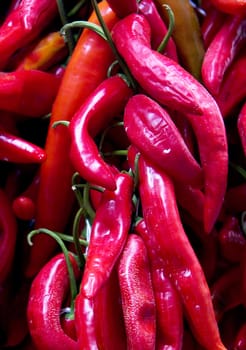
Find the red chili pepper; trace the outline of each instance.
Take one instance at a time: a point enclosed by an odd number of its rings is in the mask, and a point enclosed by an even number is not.
[[[164,22],[159,13],[155,3],[153,0],[141,0],[138,4],[138,12],[146,17],[151,27],[151,46],[155,51],[159,46],[167,33],[167,28]],[[178,57],[176,47],[172,37],[170,37],[163,52],[162,53],[166,55],[172,59],[178,62]]]
[[[38,146],[15,135],[13,135],[6,131],[0,126],[0,160],[5,161],[16,163],[42,163],[46,158],[46,154],[44,150]]]
[[[65,258],[63,252],[54,257],[45,264],[33,280],[30,291],[27,312],[29,331],[37,349],[43,350],[60,349],[60,350],[77,349],[77,343],[63,332],[60,320],[60,315],[64,300],[69,292],[69,283],[68,272]],[[73,255],[69,253],[69,258],[73,268],[75,276],[79,277],[80,273],[77,263]]]
[[[127,342],[127,348],[133,350],[143,349],[155,350],[156,336],[156,307],[151,277],[148,254],[144,242],[141,237],[135,234],[129,234],[127,241],[119,261],[118,272],[122,301],[123,312],[125,323]]]
[[[96,212],[92,225],[88,250],[85,268],[80,288],[82,293],[88,298],[93,298],[102,285],[106,282],[118,258],[121,253],[126,241],[131,222],[132,204],[133,179],[129,174],[119,173],[116,176],[116,190],[114,191],[107,190],[103,193],[100,205]]]
[[[16,246],[17,226],[16,219],[12,210],[11,204],[8,197],[2,189],[0,189],[0,222],[1,234],[0,257],[1,255],[0,264],[0,285],[2,285],[4,281],[8,278],[10,273],[12,269],[12,265],[14,260]]]
[[[125,17],[131,13],[136,13],[138,10],[138,4],[137,0],[128,0],[122,1],[112,0],[108,0],[106,1],[110,4],[109,5],[119,18]]]
[[[123,118],[125,130],[132,144],[136,146],[139,150],[149,161],[165,171],[173,178],[179,182],[195,186],[202,187],[203,181],[202,171],[200,166],[194,158],[187,147],[178,130],[167,111],[156,102],[150,98],[142,94],[137,94],[130,98],[126,105]]]
[[[202,66],[202,78],[204,83],[207,88],[214,96],[218,94],[223,80],[224,75],[227,70],[240,50],[244,47],[246,38],[246,20],[240,16],[230,16],[224,23],[213,39],[206,51],[203,61]]]
[[[164,262],[164,266],[169,277],[175,287],[176,287],[182,301],[188,321],[196,338],[202,346],[208,349],[225,349],[221,341],[217,323],[216,321],[209,289],[203,270],[183,228],[180,218],[176,202],[173,184],[167,176],[148,165],[141,155],[139,161],[139,189],[143,212],[143,216],[148,230],[155,237],[157,244],[156,248]]]
[[[113,27],[112,36],[117,48],[129,67],[133,75],[143,89],[154,99],[172,109],[180,111],[186,115],[190,122],[194,130],[198,143],[201,162],[204,172],[205,190],[204,223],[206,232],[210,232],[216,220],[222,204],[227,184],[228,159],[227,142],[224,123],[218,107],[214,99],[201,84],[180,66],[172,60],[150,49],[150,29],[147,22],[143,16],[133,14],[121,20]]]
[[[96,33],[88,29],[84,29],[76,45],[65,71],[58,93],[54,102],[51,115],[50,124],[47,135],[45,149],[47,156],[46,160],[41,167],[40,180],[40,185],[37,202],[36,228],[45,227],[58,232],[63,232],[67,224],[75,198],[73,191],[71,189],[71,180],[74,169],[69,159],[70,139],[68,130],[63,126],[52,128],[53,123],[62,120],[70,120],[80,106],[94,89],[106,78],[108,68],[115,58],[108,43]],[[29,264],[26,270],[26,275],[31,276],[35,275],[39,269],[55,249],[56,245],[50,238],[44,235],[33,237],[39,242],[33,246],[30,252]],[[100,10],[106,24],[110,28],[116,23],[117,18],[105,0],[99,3]],[[98,23],[96,14],[93,12],[88,20],[93,23]]]
[[[217,8],[221,11],[227,13],[234,15],[246,16],[246,5],[245,0],[211,0],[211,3]]]
[[[53,20],[58,14],[57,4],[55,0],[21,0],[9,13],[0,27],[0,67],[2,71],[5,67],[9,58],[19,49],[28,44],[33,40],[38,37],[42,30],[44,30]]]
[[[69,126],[71,137],[71,144],[70,157],[75,170],[79,172],[80,176],[87,181],[111,190],[115,190],[115,177],[111,169],[112,169],[101,157],[97,147],[93,139],[96,135],[106,127],[113,118],[123,112],[126,103],[132,94],[132,90],[120,76],[113,76],[104,81],[98,86],[74,115]]]
[[[165,349],[176,350],[181,349],[183,338],[183,313],[181,299],[166,273],[164,263],[158,254],[155,248],[156,246],[155,236],[148,232],[144,219],[142,219],[138,221],[134,227],[134,232],[141,236],[146,246],[150,262],[151,275],[153,287],[156,306],[157,322],[157,333],[156,340],[158,349]]]
[[[57,93],[61,80],[53,74],[37,70],[21,70],[23,71],[5,72],[0,72],[0,109],[30,117],[40,117],[50,112]]]
[[[243,151],[246,156],[246,102],[245,102],[242,107],[239,114],[237,121],[237,127],[239,134],[243,150]]]

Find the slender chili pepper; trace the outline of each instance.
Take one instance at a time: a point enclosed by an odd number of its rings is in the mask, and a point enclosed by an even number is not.
[[[172,177],[183,184],[184,183],[198,187],[203,185],[203,176],[201,168],[190,152],[167,111],[156,102],[145,95],[141,94],[137,94],[130,98],[126,105],[123,118],[125,130],[132,144],[136,146],[143,155],[151,162],[165,171]]]
[[[11,10],[0,27],[0,67],[2,71],[5,67],[9,58],[19,49],[26,45],[39,36],[42,30],[49,25],[56,16],[58,16],[58,10],[56,0],[21,0],[17,6]]]
[[[123,1],[111,0],[107,0],[109,4],[109,5],[119,18],[125,17],[131,13],[136,13],[138,10],[138,4],[137,0],[127,0]]]
[[[11,271],[15,253],[16,246],[17,226],[16,219],[12,210],[11,204],[5,192],[0,188],[0,220],[1,234],[0,257],[1,255],[0,264],[0,284],[2,285],[7,278],[8,278]]]
[[[62,120],[70,120],[76,111],[94,89],[106,78],[108,69],[110,65],[114,60],[114,56],[107,42],[94,32],[88,29],[84,29],[78,41],[66,68],[58,93],[54,102],[51,115],[50,124],[47,135],[45,149],[47,156],[46,160],[41,167],[40,180],[40,185],[37,202],[37,206],[36,227],[46,227],[54,231],[63,232],[67,224],[70,215],[74,200],[74,194],[71,188],[71,180],[74,170],[69,158],[70,140],[68,130],[63,126],[52,128],[53,123]],[[37,273],[40,267],[47,259],[51,255],[55,248],[55,243],[47,236],[40,235],[34,238],[39,242],[33,246],[30,252],[29,263],[26,270],[27,275],[32,276]],[[106,24],[110,28],[116,23],[117,18],[105,0],[99,3],[100,10]],[[89,22],[98,23],[96,14],[93,12],[89,19]]]
[[[30,291],[27,312],[28,321],[30,333],[36,347],[41,350],[61,349],[77,349],[77,343],[66,335],[61,327],[60,316],[63,301],[69,292],[69,283],[68,272],[65,258],[62,252],[55,256],[46,264],[43,267],[35,277],[32,283]],[[77,262],[73,255],[70,252],[69,258],[73,268],[75,276],[79,277],[80,273]]]
[[[138,12],[145,16],[149,23],[151,27],[151,44],[152,48],[156,50],[159,46],[167,33],[167,28],[165,23],[161,17],[155,4],[154,0],[141,0],[138,4]],[[176,61],[178,61],[178,59],[176,47],[172,37],[170,37],[163,52],[161,52]]]
[[[239,51],[244,47],[246,38],[246,19],[239,16],[230,16],[224,23],[213,39],[206,51],[202,65],[202,70],[201,68],[203,82],[207,88],[214,96],[218,94],[223,80],[224,75],[227,70],[232,63]]]
[[[102,285],[106,282],[118,258],[121,253],[126,241],[131,222],[132,204],[133,179],[129,174],[119,173],[116,177],[116,187],[115,191],[105,190],[102,195],[102,199],[99,207],[96,212],[92,225],[88,250],[85,267],[80,289],[83,294],[88,298],[93,298]]]
[[[0,72],[0,109],[16,113],[21,115],[33,117],[40,117],[50,112],[60,85],[61,80],[53,74],[36,70],[30,70],[24,71],[5,72]]]
[[[217,8],[221,11],[229,14],[236,15],[245,16],[246,14],[246,5],[245,0],[211,0],[211,3]]]
[[[132,350],[145,349],[154,349],[156,341],[156,307],[151,277],[149,261],[147,250],[141,237],[135,234],[129,234],[127,241],[119,261],[118,272],[120,288],[121,292],[123,313],[125,322],[127,341],[127,348]]]
[[[225,74],[218,94],[215,98],[221,111],[223,117],[225,118],[233,114],[236,108],[245,100],[246,96],[246,86],[245,82],[246,70],[246,51],[243,51],[232,63]]]
[[[157,320],[157,333],[156,340],[158,349],[163,349],[167,348],[171,350],[176,350],[181,349],[183,337],[183,313],[181,300],[176,290],[170,281],[170,280],[165,271],[164,263],[158,254],[155,248],[156,246],[155,236],[148,232],[145,222],[142,218],[136,224],[134,227],[134,232],[141,236],[145,243],[150,261],[151,276],[152,280],[156,306]]]
[[[245,102],[242,107],[238,116],[237,123],[237,127],[239,134],[243,150],[243,151],[246,156],[246,102]],[[240,77],[239,78],[240,80]]]
[[[180,111],[186,115],[192,126],[197,139],[202,166],[204,171],[205,193],[204,216],[204,223],[206,232],[210,232],[216,220],[222,204],[227,184],[228,160],[227,141],[224,122],[218,107],[214,99],[207,91],[204,87],[179,65],[169,58],[150,49],[150,29],[148,23],[144,17],[140,15],[133,14],[121,20],[113,27],[112,36],[116,46],[122,56],[126,62],[132,74],[147,94],[161,104],[163,104],[172,109]]]
[[[241,276],[242,278],[241,271],[239,265],[237,265],[232,267],[221,275],[217,279],[213,284],[210,289],[215,312],[217,321],[220,321],[225,313],[229,310],[241,304],[242,304],[242,300],[243,296],[241,286]]]
[[[125,105],[133,92],[131,88],[127,84],[121,77],[116,75],[116,76],[111,77],[101,83],[81,106],[71,120],[69,127],[71,135],[71,143],[70,158],[75,170],[80,174],[82,178],[99,186],[101,186],[111,190],[115,190],[115,179],[110,166],[101,158],[99,151],[93,139],[97,134],[105,128],[114,117],[122,113]]]
[[[0,160],[16,163],[41,163],[46,159],[46,154],[44,150],[40,147],[28,141],[27,141],[20,137],[11,134],[0,127]]]
[[[49,33],[44,37],[39,40],[36,45],[29,50],[22,59],[18,62],[16,66],[12,65],[13,69],[17,70],[24,69],[35,69],[46,70],[56,64],[60,62],[67,56],[68,52],[66,44],[63,36],[59,32],[55,31]]]
[[[196,79],[200,80],[200,76],[201,66],[204,55],[204,49],[200,26],[198,18],[196,13],[194,9],[191,5],[189,0],[156,0],[159,5],[160,12],[165,21],[167,21],[167,14],[164,5],[165,4],[169,5],[172,10],[174,14],[175,21],[175,25],[172,36],[175,43],[179,58],[181,63]]]
[[[139,189],[144,219],[148,230],[155,237],[157,244],[156,248],[164,262],[164,266],[170,279],[175,287],[176,287],[182,301],[188,321],[198,342],[206,349],[225,349],[221,341],[217,323],[216,321],[209,289],[203,270],[183,228],[177,207],[173,184],[169,177],[148,165],[141,155],[139,161]]]

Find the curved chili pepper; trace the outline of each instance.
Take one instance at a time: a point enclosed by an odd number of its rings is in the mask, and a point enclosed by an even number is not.
[[[202,187],[203,181],[203,176],[201,168],[188,149],[185,143],[167,111],[152,99],[142,94],[137,94],[130,98],[125,107],[123,119],[125,130],[132,144],[136,146],[142,154],[154,164],[167,172],[172,177],[183,184],[186,183],[195,186]]]
[[[126,331],[127,341],[127,348],[133,350],[139,350],[143,348],[151,350],[155,349],[156,337],[156,306],[155,302],[150,270],[148,254],[144,242],[141,237],[135,234],[129,234],[127,241],[119,261],[118,272],[120,289],[121,291],[122,305]]]
[[[69,283],[67,267],[64,255],[65,254],[61,253],[55,256],[45,264],[33,280],[30,291],[27,312],[29,330],[36,347],[41,350],[61,349],[77,349],[77,344],[75,341],[65,334],[61,326],[60,317],[60,313],[62,308],[62,304],[69,291]],[[69,258],[73,267],[75,276],[79,277],[80,273],[76,260],[73,255],[69,253]]]
[[[159,46],[167,33],[167,28],[164,22],[159,13],[154,1],[152,0],[141,0],[138,4],[138,12],[145,16],[149,23],[151,27],[151,45],[154,50],[158,49]],[[172,37],[170,37],[164,50],[163,53],[164,54],[176,61],[178,61],[178,59],[176,47]]]
[[[216,321],[209,289],[203,270],[183,228],[177,207],[173,185],[168,176],[151,167],[140,155],[139,160],[139,189],[144,219],[148,230],[154,236],[157,243],[156,248],[164,262],[164,266],[169,277],[179,294],[183,304],[188,321],[198,342],[206,349],[225,349],[221,341],[217,323]]]
[[[243,151],[246,156],[246,102],[245,102],[242,107],[239,114],[237,121],[237,127],[239,134],[243,150]]]
[[[207,88],[214,96],[218,94],[223,80],[224,75],[227,70],[240,50],[244,47],[246,39],[246,19],[239,16],[230,16],[224,23],[213,39],[206,51],[203,61],[201,70],[202,74],[202,78],[204,83]]]
[[[106,1],[110,4],[109,5],[119,18],[125,17],[131,13],[136,13],[138,10],[138,4],[137,0],[127,0],[123,1],[113,0],[108,0]]]
[[[69,127],[71,135],[71,143],[70,158],[75,169],[80,175],[84,179],[97,185],[111,190],[115,190],[115,178],[110,166],[101,158],[97,147],[93,139],[99,132],[103,130],[113,118],[123,112],[125,104],[133,93],[132,89],[127,84],[120,76],[113,76],[102,82],[93,92],[75,114],[71,120]]]
[[[112,51],[107,42],[94,32],[88,29],[84,29],[77,43],[67,66],[57,95],[53,105],[49,127],[46,139],[45,150],[48,157],[41,167],[40,178],[40,184],[37,202],[36,228],[45,227],[58,232],[63,232],[67,224],[75,198],[71,186],[71,180],[74,170],[69,158],[70,140],[68,130],[62,126],[52,128],[53,123],[62,120],[70,120],[80,106],[94,89],[106,78],[108,69],[114,58]],[[26,275],[32,276],[37,273],[40,267],[54,251],[56,244],[49,236],[41,235],[33,238],[39,242],[33,246],[30,252],[29,263],[26,270]],[[102,1],[99,5],[100,10],[106,24],[110,29],[118,20],[106,1]],[[98,23],[96,14],[93,12],[89,19],[89,22]]]
[[[119,173],[116,177],[116,184],[117,186],[115,191],[106,190],[102,195],[102,199],[99,207],[96,212],[92,225],[88,250],[85,267],[80,289],[83,294],[88,298],[93,298],[102,285],[106,282],[118,258],[121,253],[126,241],[131,222],[133,181],[132,177],[126,173]]]
[[[246,70],[246,51],[243,51],[232,63],[225,74],[218,94],[215,98],[217,102],[223,117],[225,118],[230,115],[232,115],[234,110],[245,100],[246,96],[246,86],[245,82]]]
[[[0,67],[2,71],[4,69],[9,59],[16,51],[29,43],[37,37],[45,27],[47,27],[58,14],[57,4],[55,0],[21,0],[9,13],[0,27]]]
[[[11,271],[14,258],[15,250],[17,235],[17,226],[16,219],[12,210],[11,204],[5,192],[0,188],[0,220],[1,234],[0,255],[1,259],[0,260],[0,285],[2,285],[9,275]]]
[[[120,20],[114,27],[112,31],[112,36],[117,48],[129,67],[133,75],[143,89],[154,99],[172,109],[180,111],[186,115],[190,122],[194,130],[198,143],[201,161],[204,172],[205,189],[204,222],[206,232],[210,232],[216,220],[222,204],[227,184],[228,161],[227,142],[225,128],[221,114],[217,105],[214,99],[201,84],[196,81],[192,76],[176,63],[165,56],[150,49],[150,29],[147,22],[142,15],[132,15]]]
[[[0,109],[26,116],[35,117],[40,117],[50,112],[61,82],[60,79],[53,74],[37,70],[30,70],[26,71],[5,72],[0,72]]]
[[[244,0],[211,0],[211,3],[217,8],[221,11],[229,14],[236,15],[245,16],[246,14],[246,4]]]
[[[141,236],[146,246],[150,262],[151,275],[156,305],[157,321],[157,333],[156,340],[158,349],[163,349],[167,348],[171,350],[176,350],[181,349],[183,338],[183,313],[181,300],[176,290],[170,281],[170,280],[165,271],[164,263],[157,253],[156,248],[156,243],[154,235],[150,234],[147,229],[145,221],[142,219],[138,221],[134,227],[134,232]]]
[[[191,5],[189,0],[157,0],[159,7],[160,12],[165,21],[167,21],[167,13],[163,5],[165,4],[169,5],[172,10],[174,14],[175,22],[174,31],[173,29],[172,37],[176,45],[176,47],[181,64],[186,69],[197,79],[200,80],[201,74],[201,66],[204,55],[204,47],[201,32],[199,21],[196,13],[194,9]]]
[[[40,147],[20,137],[13,135],[6,131],[0,126],[0,160],[16,163],[42,163],[46,158],[46,154],[44,150]]]

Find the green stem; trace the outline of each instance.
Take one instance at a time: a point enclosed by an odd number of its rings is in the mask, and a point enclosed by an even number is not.
[[[67,35],[67,32],[73,28],[86,28],[92,30],[99,35],[105,40],[107,40],[106,36],[105,36],[104,32],[100,26],[96,24],[92,23],[88,21],[84,21],[80,20],[81,21],[76,21],[69,23],[65,24],[60,30],[61,35],[63,35],[66,39]]]
[[[33,230],[28,234],[27,239],[29,245],[33,245],[32,238],[35,235],[43,233],[48,235],[55,239],[56,241],[59,245],[64,255],[68,271],[70,285],[71,299],[72,300],[74,300],[77,294],[77,287],[73,269],[69,256],[69,253],[64,243],[60,237],[54,232],[50,230],[43,228],[39,228],[41,229]]]
[[[86,4],[87,0],[81,0],[79,1],[78,2],[71,10],[70,9],[67,15],[67,17],[72,17]]]
[[[243,168],[238,165],[234,164],[236,163],[230,162],[229,161],[230,166],[235,169],[238,173],[244,177],[245,180],[246,178],[246,172]]]
[[[59,120],[61,121],[57,121],[52,124],[52,128],[56,128],[57,126],[62,125],[68,127],[69,127],[70,122],[65,120]]]
[[[175,24],[175,19],[174,14],[170,6],[166,4],[163,4],[163,6],[166,10],[168,12],[168,16],[169,20],[168,30],[162,41],[157,49],[157,51],[161,53],[164,51],[171,36],[172,35]]]
[[[84,212],[83,208],[80,208],[77,212],[74,219],[73,226],[73,241],[75,246],[76,252],[78,256],[79,264],[79,266],[81,269],[84,265],[85,260],[81,249],[81,245],[79,235],[79,228],[80,222]],[[87,241],[87,245],[88,247],[88,243]]]
[[[87,214],[90,219],[91,223],[92,222],[95,216],[95,212],[92,207],[90,203],[89,194],[90,187],[89,183],[86,183],[83,192],[83,203],[85,210]]]
[[[59,13],[61,21],[63,26],[67,24],[68,22],[67,16],[65,10],[64,5],[62,0],[56,0]],[[75,42],[73,37],[71,29],[69,29],[66,34],[66,41],[68,46],[70,57],[73,51],[75,46]]]
[[[127,156],[128,152],[127,150],[116,150],[111,152],[106,152],[102,155],[107,156],[116,156],[114,155],[121,156]]]

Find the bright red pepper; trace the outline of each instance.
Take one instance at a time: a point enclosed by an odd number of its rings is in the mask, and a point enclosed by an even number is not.
[[[221,341],[217,323],[216,321],[209,289],[203,270],[183,228],[177,206],[173,185],[169,177],[148,165],[141,155],[139,158],[139,189],[144,219],[148,230],[154,236],[157,243],[156,248],[163,260],[166,272],[179,294],[183,304],[188,321],[192,328],[195,337],[202,346],[207,349],[225,349]]]
[[[41,350],[66,349],[77,349],[77,343],[64,332],[61,325],[60,316],[61,310],[63,306],[63,302],[69,293],[69,283],[68,272],[65,258],[63,252],[54,257],[45,264],[33,280],[29,296],[27,311],[29,330],[36,347]],[[73,267],[74,273],[77,278],[80,276],[80,271],[76,260],[72,254],[69,254],[69,258]]]
[[[138,10],[138,4],[137,0],[127,0],[123,1],[113,0],[108,0],[106,1],[110,4],[109,5],[119,18],[125,17],[131,13],[136,13]]]
[[[47,26],[51,24],[55,17],[58,16],[58,10],[56,0],[22,0],[10,11],[0,27],[0,67],[2,71],[8,62],[8,59],[19,49],[28,44],[33,40],[38,37],[42,30],[44,30]]]
[[[37,202],[36,228],[45,227],[58,232],[63,232],[68,222],[75,199],[74,193],[71,188],[71,180],[74,170],[69,158],[70,141],[68,129],[64,126],[52,127],[53,123],[62,120],[70,120],[80,106],[94,89],[106,78],[108,68],[115,58],[108,43],[97,34],[88,29],[84,29],[76,44],[75,48],[66,68],[59,90],[53,105],[49,127],[46,139],[45,150],[48,157],[41,167],[40,178],[40,185]],[[38,243],[33,246],[30,252],[29,262],[26,271],[26,276],[32,276],[36,274],[40,267],[54,251],[56,244],[50,237],[43,235],[33,237]],[[106,1],[102,1],[99,5],[100,10],[106,24],[110,28],[115,24],[118,19],[108,5]],[[93,23],[98,23],[96,14],[93,12],[88,20]]]
[[[246,19],[239,16],[229,16],[224,23],[213,39],[206,51],[203,61],[202,66],[202,78],[205,85],[210,92],[215,96],[218,94],[226,71],[232,63],[236,56],[239,52],[244,46],[246,41]]]
[[[135,234],[129,234],[127,241],[119,261],[118,272],[120,288],[121,292],[123,313],[125,322],[127,341],[127,349],[132,350],[148,349],[151,350],[155,349],[156,339],[156,307],[151,277],[148,254],[144,242],[141,237]]]
[[[153,51],[150,47],[150,29],[148,23],[142,15],[132,14],[118,22],[114,27],[112,31],[112,36],[118,50],[126,62],[132,74],[146,93],[154,99],[172,109],[180,111],[186,115],[190,122],[193,128],[197,139],[199,150],[199,154],[204,172],[205,190],[204,223],[206,232],[210,232],[216,220],[222,204],[227,184],[228,161],[227,142],[224,123],[218,107],[214,99],[200,83],[195,79],[179,65],[165,56]]]
[[[126,241],[131,222],[131,215],[133,207],[132,201],[133,181],[132,177],[126,173],[118,173],[116,176],[116,187],[115,191],[105,190],[102,195],[102,199],[95,215],[92,225],[88,250],[85,267],[80,289],[83,294],[88,298],[93,298],[102,285],[106,282],[118,258],[122,251]]]
[[[70,157],[75,170],[79,172],[80,176],[87,181],[91,182],[96,185],[104,187],[111,190],[115,190],[115,178],[111,168],[102,158],[93,138],[106,127],[113,118],[119,115],[123,112],[125,104],[132,95],[133,91],[121,77],[116,75],[107,79],[100,84],[80,107],[73,117],[70,123],[69,128],[71,135],[71,144]]]
[[[179,182],[187,184],[196,187],[202,187],[203,183],[203,175],[201,167],[194,158],[187,147],[182,137],[167,111],[156,102],[145,95],[141,94],[137,94],[130,98],[126,105],[123,118],[125,130],[132,144],[136,146],[141,153],[152,163],[164,170],[173,178]]]
[[[246,4],[245,0],[210,0],[213,5],[221,11],[229,14],[236,15],[245,16],[246,14]]]

